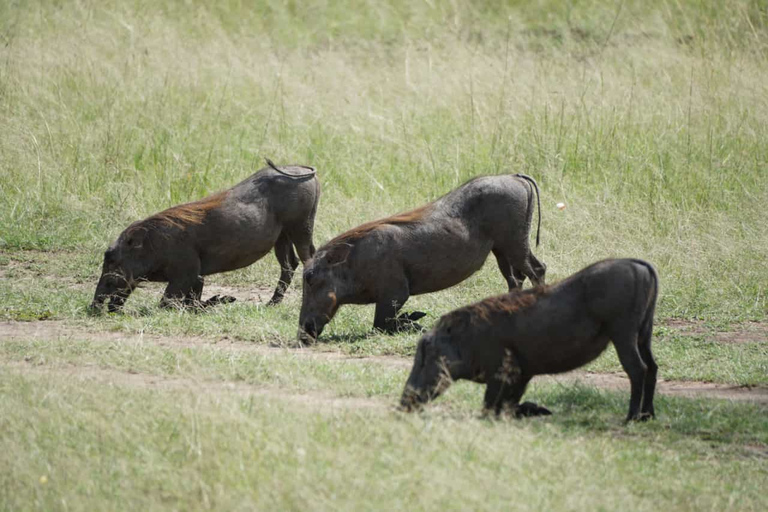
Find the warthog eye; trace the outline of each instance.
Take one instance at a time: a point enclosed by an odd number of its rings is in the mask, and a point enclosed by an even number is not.
[[[313,279],[314,281],[315,274],[313,270],[309,269],[304,272],[304,279],[306,283],[306,284],[311,286]]]

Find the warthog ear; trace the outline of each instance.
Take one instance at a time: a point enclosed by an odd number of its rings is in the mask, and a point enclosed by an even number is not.
[[[471,322],[471,315],[468,311],[459,310],[446,315],[447,318],[443,325],[445,332],[450,335],[466,328]]]
[[[137,249],[142,248],[145,239],[148,231],[148,229],[143,227],[137,227],[128,233],[125,239],[126,244],[131,248]]]
[[[325,259],[330,266],[335,266],[344,263],[347,259],[350,253],[352,248],[351,244],[342,243],[334,246],[325,254]]]

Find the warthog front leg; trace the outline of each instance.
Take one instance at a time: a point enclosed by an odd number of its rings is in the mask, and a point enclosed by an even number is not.
[[[422,326],[415,321],[427,315],[423,312],[415,312],[397,314],[402,306],[395,301],[390,301],[377,303],[376,307],[374,323],[374,328],[383,331],[388,334],[406,331],[419,331],[424,330]]]
[[[427,315],[422,312],[414,312],[397,315],[409,297],[409,287],[407,281],[403,278],[402,280],[396,281],[390,287],[388,293],[381,294],[384,298],[376,302],[376,307],[374,321],[374,328],[392,334],[397,332],[424,329],[415,321]]]
[[[200,298],[203,287],[203,278],[198,275],[193,278],[185,277],[172,280],[168,284],[161,300],[161,307],[165,308],[182,307],[188,307],[200,304]]]
[[[406,293],[396,297],[387,299],[377,302],[375,311],[374,322],[374,328],[386,332],[384,333],[392,334],[398,331],[397,314],[405,302],[408,298],[408,294]]]
[[[524,417],[529,417],[545,415],[551,415],[552,413],[547,408],[539,406],[538,404],[531,402],[526,402],[517,405],[514,411],[515,417],[519,418]]]
[[[529,376],[523,374],[511,351],[507,349],[498,370],[488,381],[484,399],[484,407],[487,412],[493,411],[497,416],[507,407],[516,417],[551,414],[548,410],[530,402],[519,404],[520,399],[524,393],[530,378]]]
[[[182,307],[188,309],[201,310],[221,304],[227,304],[235,301],[235,297],[216,295],[206,301],[201,301],[201,297],[204,283],[203,277],[199,275],[185,275],[170,280],[168,285],[161,300],[161,307],[165,308]]]
[[[127,284],[123,287],[117,289],[111,297],[108,306],[107,305],[108,312],[113,313],[120,311],[123,307],[126,301],[132,292],[135,287]]]
[[[426,316],[426,313],[418,311],[407,313],[401,313],[396,319],[397,331],[422,331],[425,329],[416,321]]]
[[[231,296],[222,296],[217,294],[207,300],[202,302],[200,308],[204,309],[216,306],[220,304],[228,304],[236,301],[236,298]]]

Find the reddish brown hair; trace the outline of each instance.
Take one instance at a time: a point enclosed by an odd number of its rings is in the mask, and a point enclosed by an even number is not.
[[[399,225],[415,223],[422,219],[433,207],[433,202],[415,209],[388,217],[365,223],[349,230],[339,235],[325,245],[331,245],[339,243],[348,243],[359,239],[368,233],[383,225]]]
[[[206,197],[200,200],[175,206],[155,214],[147,219],[147,221],[160,223],[179,228],[183,230],[190,225],[201,224],[205,219],[209,211],[220,206],[227,196],[228,191],[224,191]]]
[[[531,307],[543,296],[549,292],[549,286],[540,286],[524,290],[515,290],[506,294],[490,297],[471,305],[463,307],[443,317],[440,323],[440,327],[449,327],[457,325],[466,319],[472,324],[476,324],[481,321],[490,322],[492,317],[496,314],[510,315],[518,311]]]
[[[456,189],[445,194],[432,202],[415,209],[377,220],[366,223],[351,229],[339,235],[327,243],[328,246],[338,243],[348,243],[356,241],[366,234],[383,225],[399,225],[415,223],[420,220],[433,209],[435,204],[443,198],[451,194],[462,187],[483,177],[482,175],[469,180]]]

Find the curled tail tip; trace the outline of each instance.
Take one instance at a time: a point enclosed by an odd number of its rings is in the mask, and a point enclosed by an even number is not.
[[[281,169],[272,161],[268,158],[265,157],[265,160],[269,167],[276,171],[284,176],[291,178],[303,178],[317,175],[316,174],[316,170],[314,167],[304,166],[300,166],[308,169],[308,172],[301,174],[295,174],[289,173]]]

